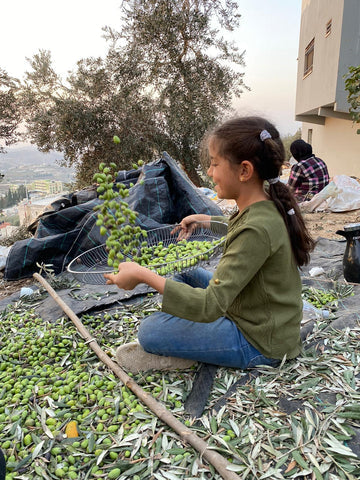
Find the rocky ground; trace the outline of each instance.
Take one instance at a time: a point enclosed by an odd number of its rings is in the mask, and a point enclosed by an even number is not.
[[[360,210],[353,210],[353,211],[337,213],[328,212],[308,213],[304,213],[304,218],[309,229],[314,239],[321,237],[324,238],[336,240],[341,240],[344,238],[335,233],[338,230],[343,230],[344,225],[351,223],[360,223]],[[0,272],[0,300],[15,293],[21,289],[22,287],[34,284],[33,278],[22,279],[22,280],[8,282],[3,280],[3,272]]]

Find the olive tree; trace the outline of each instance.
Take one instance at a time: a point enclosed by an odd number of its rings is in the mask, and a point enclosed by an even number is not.
[[[288,162],[292,155],[291,156],[290,148],[291,144],[296,140],[301,139],[301,129],[299,129],[294,133],[296,134],[289,134],[282,137],[282,141],[284,146],[285,152],[285,161]]]
[[[154,103],[150,96],[144,93],[138,84],[141,74],[137,66],[136,58],[127,59],[126,64],[118,60],[114,71],[110,54],[106,59],[94,58],[85,59],[78,62],[77,69],[68,76],[66,83],[62,81],[52,68],[50,51],[41,51],[30,60],[31,70],[26,73],[23,91],[23,102],[26,112],[28,134],[32,142],[36,144],[40,151],[47,152],[51,150],[62,152],[64,156],[64,165],[76,167],[77,186],[88,185],[101,162],[114,162],[122,169],[130,168],[133,163],[141,158],[152,159],[162,135],[156,124],[156,119],[153,114],[154,110]],[[114,135],[121,137],[121,145],[115,145],[112,140]]]
[[[18,129],[21,119],[21,112],[20,105],[18,101],[18,93],[20,85],[18,80],[9,76],[6,71],[0,68],[0,153],[5,153],[5,146],[9,146],[19,140],[19,133]]]
[[[234,98],[241,94],[243,86],[243,73],[237,67],[244,65],[243,55],[233,43],[223,37],[222,32],[226,31],[231,32],[238,26],[240,17],[237,2],[229,0],[180,0],[176,2],[169,0],[128,0],[123,2],[123,26],[120,32],[115,32],[109,28],[106,29],[108,38],[112,41],[111,51],[115,58],[122,59],[124,55],[129,60],[134,56],[141,62],[139,67],[143,73],[142,86],[153,95],[156,106],[156,115],[168,140],[169,152],[182,163],[189,176],[196,183],[200,182],[197,173],[199,143],[205,132],[229,111]]]
[[[355,123],[360,123],[360,65],[356,67],[349,67],[348,73],[345,78],[345,88],[348,92],[349,112],[351,117]],[[360,129],[358,129],[356,133],[360,134]]]
[[[30,69],[25,78],[22,97],[30,140],[42,151],[58,150],[64,154],[64,165],[76,166],[78,185],[89,183],[100,162],[113,162],[125,170],[140,159],[148,161],[164,150],[181,162],[189,177],[197,184],[202,183],[197,172],[199,143],[204,133],[229,111],[234,97],[239,96],[243,87],[243,74],[237,67],[243,67],[243,56],[232,42],[224,39],[221,32],[234,30],[239,21],[237,2],[229,0],[129,0],[122,2],[121,31],[104,28],[109,45],[106,57],[82,59],[64,81],[54,72],[49,51],[41,51],[30,60]],[[120,145],[115,145],[112,141],[114,134],[120,138]]]

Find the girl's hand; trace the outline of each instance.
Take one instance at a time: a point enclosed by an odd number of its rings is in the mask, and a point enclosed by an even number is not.
[[[120,264],[118,268],[119,272],[114,274],[104,274],[104,277],[107,279],[106,284],[114,284],[118,286],[118,288],[126,290],[131,290],[135,288],[139,283],[142,283],[142,273],[143,267],[138,264],[134,262],[124,262]]]
[[[204,214],[194,214],[186,217],[172,230],[171,234],[179,232],[178,240],[186,239],[190,237],[192,233],[197,226],[199,222],[210,222],[211,216]],[[209,225],[204,225],[207,226]]]
[[[106,284],[113,284],[118,286],[118,288],[126,290],[132,290],[140,283],[144,283],[157,290],[160,294],[164,293],[165,284],[166,280],[154,272],[134,262],[124,262],[119,265],[119,272],[114,274],[104,274],[104,276],[107,280]]]

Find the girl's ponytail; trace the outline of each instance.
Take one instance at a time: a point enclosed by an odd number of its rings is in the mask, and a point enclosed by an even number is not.
[[[297,203],[288,186],[279,181],[269,186],[268,192],[271,199],[275,204],[283,218],[289,234],[292,250],[298,266],[300,267],[310,262],[310,252],[314,249],[315,243],[308,231]]]

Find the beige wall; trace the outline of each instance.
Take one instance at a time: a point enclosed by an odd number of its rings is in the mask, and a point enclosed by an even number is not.
[[[326,118],[324,126],[311,123],[302,123],[302,137],[305,141],[309,141],[309,129],[312,129],[312,140],[311,142],[315,155],[323,159],[327,164],[330,176],[343,174],[360,178],[360,135],[356,133],[360,125],[353,125],[352,121],[332,118]]]
[[[336,100],[336,91],[341,40],[342,20],[344,0],[303,0],[299,46],[296,103],[296,115],[307,113],[313,111],[319,107],[333,104]],[[305,49],[313,38],[315,38],[314,51],[313,71],[304,78],[304,71]],[[330,35],[325,36],[326,29],[326,25],[331,18],[332,26]]]
[[[302,126],[302,138],[312,144],[314,153],[327,163],[330,176],[343,174],[360,178],[360,135],[355,134],[360,125],[355,126],[351,120],[348,111],[347,95],[344,84],[344,77],[350,65],[358,65],[360,57],[360,0],[303,0],[299,46],[296,105],[296,119],[304,122]],[[315,38],[314,49],[313,71],[304,78],[305,47]],[[332,19],[331,33],[326,37],[326,24]],[[308,135],[311,130],[313,135]]]

